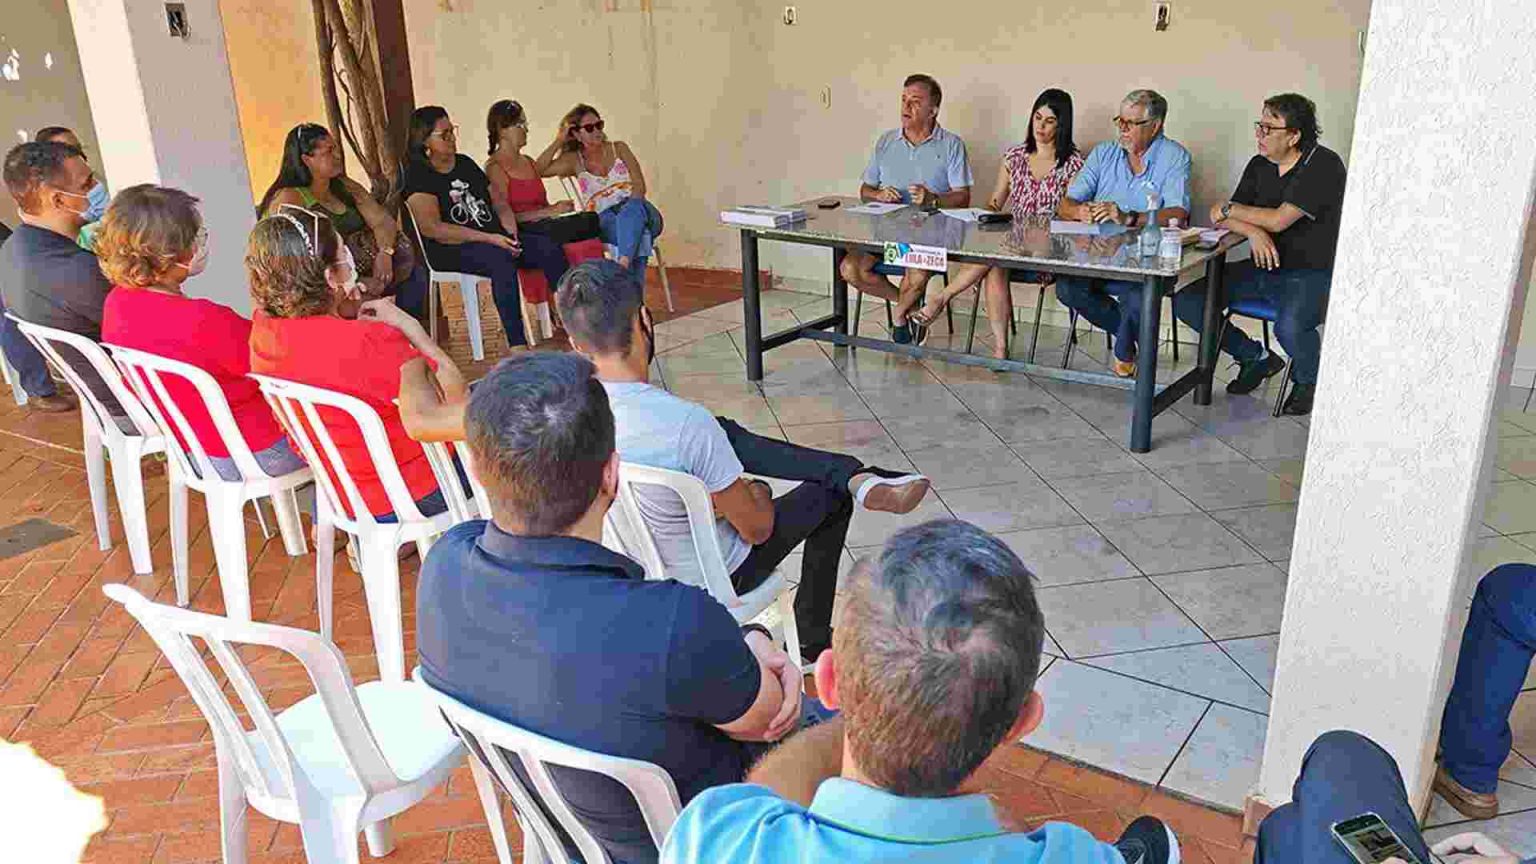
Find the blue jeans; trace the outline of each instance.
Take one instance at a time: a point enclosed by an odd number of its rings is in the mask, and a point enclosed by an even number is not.
[[[1276,338],[1292,361],[1292,375],[1296,384],[1307,386],[1316,385],[1322,340],[1318,330],[1326,315],[1331,281],[1331,270],[1296,269],[1261,270],[1249,260],[1227,264],[1224,279],[1227,304],[1246,299],[1264,299],[1273,302],[1279,314],[1273,325]],[[1178,319],[1198,332],[1203,324],[1205,284],[1203,278],[1177,294],[1174,299],[1174,312]],[[1263,346],[1236,327],[1228,325],[1224,332],[1221,348],[1235,359],[1245,362],[1256,360],[1263,354]]]
[[[1536,652],[1536,564],[1505,564],[1489,572],[1478,585],[1464,633],[1453,685],[1445,709],[1440,740],[1444,768],[1457,782],[1476,792],[1495,793],[1499,769],[1510,753],[1512,737],[1509,718]]]
[[[1134,358],[1138,332],[1141,283],[1128,281],[1104,281],[1078,277],[1060,276],[1056,283],[1056,294],[1059,301],[1077,312],[1095,326],[1112,335],[1114,356],[1121,361],[1129,361]]]
[[[4,302],[0,300],[0,350],[11,367],[18,373],[19,381],[24,391],[31,397],[47,397],[56,395],[57,389],[49,373],[45,359],[33,344],[22,334],[14,321],[5,316]]]
[[[604,242],[616,246],[618,258],[628,258],[630,273],[643,281],[650,248],[647,232],[648,226],[648,213],[643,199],[632,197],[598,214]]]
[[[521,316],[519,275],[520,259],[504,248],[486,243],[465,243],[456,245],[444,244],[433,244],[431,256],[435,266],[443,270],[472,274],[488,277],[492,284],[493,298],[510,345],[515,347],[527,344],[524,326]]]
[[[407,277],[393,286],[396,305],[414,317],[424,320],[426,312],[426,299],[428,287],[427,271],[419,261]]]
[[[1352,731],[1331,731],[1320,736],[1307,752],[1290,801],[1273,811],[1260,826],[1253,864],[1355,864],[1352,858],[1331,834],[1331,824],[1370,812],[1378,814],[1422,862],[1434,861],[1421,834],[1394,758],[1370,739]]]

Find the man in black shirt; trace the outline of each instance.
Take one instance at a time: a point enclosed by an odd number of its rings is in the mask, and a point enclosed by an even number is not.
[[[1317,143],[1319,133],[1314,102],[1298,94],[1281,94],[1264,101],[1262,119],[1255,123],[1258,154],[1250,160],[1231,199],[1211,207],[1212,222],[1248,237],[1253,259],[1227,265],[1225,280],[1228,304],[1245,299],[1271,300],[1279,312],[1274,327],[1277,339],[1293,362],[1294,389],[1282,407],[1282,414],[1305,415],[1311,411],[1320,358],[1321,338],[1317,330],[1326,313],[1346,175],[1346,168],[1337,153]],[[1284,363],[1235,326],[1225,327],[1221,348],[1240,363],[1240,372],[1227,386],[1228,394],[1247,394],[1284,368]],[[1202,323],[1204,284],[1201,280],[1175,296],[1174,308],[1177,318],[1198,331]]]
[[[3,178],[23,220],[0,250],[0,289],[3,293],[5,309],[23,321],[77,334],[100,341],[103,304],[112,286],[101,272],[96,256],[75,242],[89,206],[89,192],[96,184],[92,170],[76,148],[57,142],[30,142],[14,146],[4,159]],[[62,350],[61,355],[90,387],[120,426],[127,423],[125,412],[93,367],[75,352]]]
[[[0,298],[0,353],[17,376],[22,390],[26,393],[28,408],[49,413],[68,412],[76,407],[74,401],[67,396],[59,394],[42,355],[26,338],[13,321],[5,316],[4,300]],[[9,227],[0,222],[0,248],[13,233]]]

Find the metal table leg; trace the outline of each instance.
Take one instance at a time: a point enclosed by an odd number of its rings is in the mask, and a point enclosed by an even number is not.
[[[1213,379],[1218,359],[1223,323],[1222,312],[1225,308],[1224,277],[1226,253],[1209,258],[1206,265],[1206,291],[1197,357],[1197,365],[1201,373],[1194,394],[1194,402],[1198,405],[1209,405],[1212,399]]]
[[[760,306],[760,284],[758,262],[758,239],[755,232],[743,229],[740,233],[741,241],[744,329],[747,377],[749,381],[760,382],[763,377],[763,355]]]
[[[848,331],[848,286],[841,273],[842,264],[847,254],[846,250],[840,247],[833,247],[832,252],[832,303],[833,313],[842,316],[842,320],[834,327],[834,332],[846,335]]]
[[[1167,281],[1160,277],[1148,277],[1143,282],[1141,300],[1141,318],[1138,345],[1137,375],[1134,390],[1130,451],[1138,453],[1149,452],[1156,391],[1156,376],[1163,288]]]

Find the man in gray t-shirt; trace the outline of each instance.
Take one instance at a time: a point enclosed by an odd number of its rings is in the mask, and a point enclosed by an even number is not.
[[[742,593],[761,585],[792,550],[804,542],[802,570],[795,601],[796,620],[805,659],[814,660],[831,642],[831,614],[847,529],[854,507],[902,513],[912,511],[926,494],[930,482],[924,477],[865,466],[855,457],[806,448],[756,434],[647,382],[655,342],[640,283],[611,261],[588,261],[571,270],[560,286],[556,301],[574,347],[593,360],[615,416],[616,447],[623,461],[689,473],[704,482],[718,517],[715,528],[733,585]],[[674,493],[660,488],[642,496],[641,505],[669,578],[700,585],[702,576],[682,503]],[[796,488],[775,500],[766,482],[748,478],[747,474],[801,482]]]

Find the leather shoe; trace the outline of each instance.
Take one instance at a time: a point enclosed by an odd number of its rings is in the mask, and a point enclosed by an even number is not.
[[[1458,812],[1472,819],[1482,820],[1491,819],[1498,815],[1499,805],[1496,793],[1481,793],[1472,791],[1459,783],[1447,772],[1443,765],[1438,765],[1433,783],[1433,790],[1438,793]]]
[[[78,406],[76,401],[72,398],[63,394],[28,397],[27,408],[45,413],[64,413],[76,410]]]

